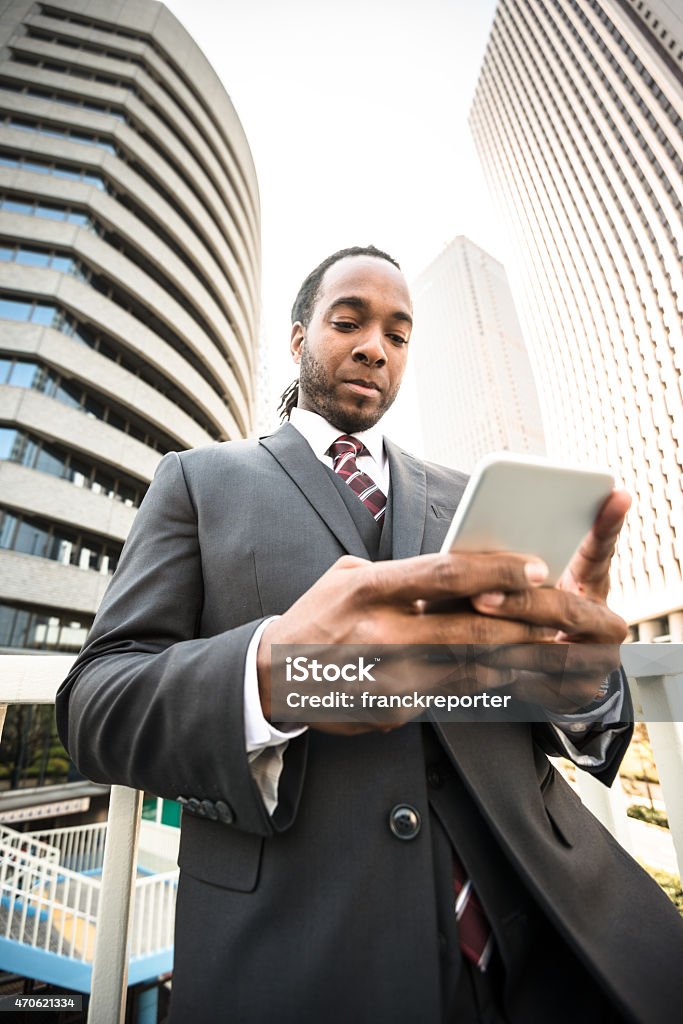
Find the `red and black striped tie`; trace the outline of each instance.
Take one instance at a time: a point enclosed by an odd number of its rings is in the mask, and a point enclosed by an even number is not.
[[[493,934],[484,910],[468,876],[465,868],[454,851],[453,856],[453,871],[455,898],[455,911],[458,930],[459,944],[461,951],[480,971],[485,972],[488,966],[493,948]]]
[[[346,434],[341,436],[328,448],[328,453],[333,457],[333,471],[344,480],[372,514],[376,522],[381,526],[383,521],[387,500],[384,494],[370,476],[359,469],[356,460],[358,456],[370,454],[361,441],[350,435]]]

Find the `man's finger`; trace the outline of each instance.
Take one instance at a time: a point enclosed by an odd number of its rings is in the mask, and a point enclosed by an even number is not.
[[[615,490],[607,499],[600,510],[591,529],[583,539],[568,566],[567,573],[578,588],[598,582],[602,585],[608,576],[610,563],[618,537],[631,503],[631,496],[625,490]]]
[[[471,599],[472,606],[482,614],[499,618],[512,618],[539,625],[551,626],[556,623],[558,629],[569,636],[595,640],[597,642],[620,643],[626,638],[627,624],[602,603],[590,600],[570,592],[553,588],[538,588],[514,593],[493,592],[481,594]]]
[[[540,586],[548,575],[547,565],[533,556],[502,553],[476,554],[449,552],[444,554],[425,555],[395,561],[368,563],[366,568],[362,563],[355,580],[357,600],[370,603],[402,601],[413,602],[420,600],[431,601],[468,596],[497,588],[506,591],[517,591]]]

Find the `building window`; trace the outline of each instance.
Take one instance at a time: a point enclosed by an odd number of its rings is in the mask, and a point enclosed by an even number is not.
[[[75,167],[68,165],[39,160],[34,157],[29,158],[4,151],[0,153],[0,166],[25,170],[36,173],[47,174],[67,180],[80,181],[87,184],[91,184],[101,190],[105,190],[106,186],[104,180],[101,176],[83,168]]]
[[[10,213],[18,213],[33,216],[37,216],[53,220],[64,221],[86,227],[91,230],[96,231],[96,225],[86,213],[71,206],[51,204],[15,196],[0,195],[0,210]]]
[[[30,360],[12,359],[0,356],[0,384],[34,389],[62,403],[105,422],[117,429],[121,430],[150,447],[163,453],[172,450],[180,450],[173,440],[157,432],[149,434],[134,421],[122,415],[107,404],[102,402],[75,380],[62,377],[54,371]]]
[[[83,144],[92,145],[102,149],[114,156],[119,156],[115,145],[102,136],[88,133],[78,129],[57,127],[51,124],[47,126],[41,122],[34,122],[18,117],[5,115],[4,120],[8,127],[39,134],[43,136]]]
[[[87,280],[87,275],[80,263],[68,255],[60,251],[40,249],[23,245],[12,246],[0,242],[0,262],[14,262],[26,266],[52,269],[60,272],[72,274],[82,280]]]
[[[109,575],[115,571],[122,546],[77,531],[67,526],[43,519],[0,509],[0,549],[56,561],[64,565],[72,565],[84,570],[90,570]]]
[[[84,643],[92,620],[77,613],[30,610],[5,603],[0,603],[0,647],[5,647],[78,651]]]
[[[78,487],[90,490],[131,507],[139,507],[147,486],[140,481],[121,479],[95,464],[79,459],[66,448],[56,444],[49,443],[30,433],[14,428],[0,426],[0,461],[9,461],[37,471],[63,479]]]

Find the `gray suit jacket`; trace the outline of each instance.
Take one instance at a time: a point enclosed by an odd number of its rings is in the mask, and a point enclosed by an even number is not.
[[[264,617],[283,612],[344,553],[367,557],[367,549],[334,481],[291,424],[266,439],[225,444],[166,456],[144,501],[89,638],[59,695],[57,709],[61,735],[80,771],[97,781],[131,785],[168,798],[190,800],[182,820],[173,1020],[281,1021],[438,1022],[444,1018],[458,963],[448,849],[453,842],[476,881],[495,930],[505,968],[511,1019],[530,1024],[561,985],[562,997],[552,1013],[554,1024],[586,1014],[575,976],[563,974],[562,956],[549,955],[550,936],[595,978],[624,1018],[644,1024],[669,1024],[672,1006],[683,1006],[681,973],[661,966],[683,956],[683,925],[669,901],[588,812],[546,759],[552,731],[524,724],[442,724],[433,731],[417,724],[386,734],[341,739],[311,731],[288,745],[277,813],[269,817],[250,773],[243,736],[243,671],[249,639]],[[466,482],[463,474],[421,462],[388,444],[392,486],[390,524],[394,559],[438,550]],[[402,802],[419,809],[423,825],[413,841],[401,843],[387,827],[390,810]],[[600,777],[612,781],[628,737],[617,739]],[[209,1008],[203,1017],[196,1001],[202,988]]]

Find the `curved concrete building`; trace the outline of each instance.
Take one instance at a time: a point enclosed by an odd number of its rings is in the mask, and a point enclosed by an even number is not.
[[[164,452],[245,436],[251,427],[258,331],[260,258],[259,201],[254,166],[244,132],[224,87],[190,36],[164,6],[151,0],[68,0],[46,4],[18,0],[0,6],[0,647],[69,651],[80,647],[157,463]]]

